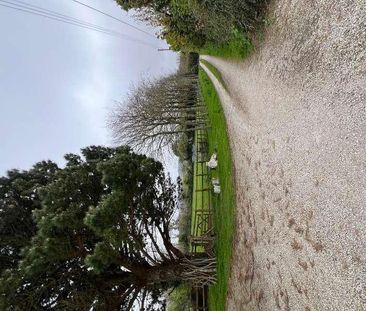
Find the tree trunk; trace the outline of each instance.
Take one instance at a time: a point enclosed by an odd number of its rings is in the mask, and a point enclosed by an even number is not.
[[[198,258],[193,257],[191,258],[185,257],[175,261],[166,262],[158,266],[148,268],[142,272],[141,277],[146,285],[150,285],[162,283],[171,283],[178,282],[185,283],[190,283],[195,286],[211,285],[216,283],[216,258],[206,258],[208,257]]]

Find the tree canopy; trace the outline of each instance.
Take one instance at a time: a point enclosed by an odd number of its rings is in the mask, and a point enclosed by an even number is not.
[[[16,266],[20,258],[20,253],[21,249],[29,244],[31,237],[36,233],[36,226],[31,216],[33,211],[41,207],[39,196],[39,189],[52,181],[56,173],[59,169],[56,164],[50,161],[43,161],[34,165],[30,170],[26,171],[12,170],[8,171],[6,177],[0,177],[0,238],[0,274],[2,270]]]
[[[158,11],[161,11],[170,4],[170,0],[116,0],[117,3],[125,10],[135,9],[148,8],[153,8]]]
[[[43,171],[44,178],[50,178],[37,191],[39,198],[33,211],[33,219],[28,215],[28,220],[35,223],[30,241],[22,250],[17,265],[13,264],[8,265],[9,269],[3,271],[0,281],[0,310],[129,310],[134,306],[139,306],[140,310],[165,310],[163,294],[166,289],[185,280],[200,277],[207,281],[213,280],[207,265],[212,268],[212,263],[183,253],[172,244],[170,235],[171,223],[177,204],[177,188],[165,174],[161,163],[145,156],[132,152],[129,147],[108,148],[92,146],[82,150],[83,157],[72,154],[66,155],[67,165],[62,170],[53,165],[53,171]],[[5,243],[7,238],[2,233],[0,242]],[[8,194],[11,190],[16,184],[9,186]],[[18,231],[26,230],[25,226]]]
[[[175,143],[182,133],[193,132],[198,129],[206,128],[207,123],[204,117],[206,112],[204,106],[199,102],[197,83],[197,76],[193,74],[172,74],[158,80],[148,79],[144,79],[140,82],[138,87],[133,88],[124,102],[116,106],[110,119],[110,126],[114,135],[116,142],[129,144],[137,150],[144,151],[150,154],[161,156],[163,150]],[[203,119],[198,120],[196,117],[198,110]]]
[[[117,4],[126,11],[134,9],[138,18],[155,26],[158,26],[163,28],[159,36],[167,40],[173,50],[178,50],[184,48],[201,47],[204,43],[206,38],[202,21],[197,15],[193,8],[184,3],[178,3],[177,1],[165,0],[116,0]]]
[[[225,45],[231,40],[238,40],[236,32],[245,33],[254,29],[261,20],[267,0],[188,0],[116,0],[117,4],[123,9],[127,11],[133,9],[137,17],[141,20],[149,23],[162,29],[159,36],[166,40],[173,50],[186,51],[196,51],[208,46],[220,46]]]

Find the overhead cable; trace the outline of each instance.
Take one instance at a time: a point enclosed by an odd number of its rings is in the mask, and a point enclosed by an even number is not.
[[[0,0],[0,6],[19,11],[39,16],[67,24],[90,30],[103,34],[109,35],[110,36],[119,37],[130,41],[135,42],[155,48],[158,47],[151,43],[137,39],[125,34],[90,23],[77,18],[76,18],[50,10],[46,9],[20,1],[14,0],[10,1],[6,0]]]

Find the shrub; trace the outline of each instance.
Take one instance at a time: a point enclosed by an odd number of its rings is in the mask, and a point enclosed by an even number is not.
[[[169,301],[168,306],[168,311],[185,311],[189,309],[190,299],[190,289],[188,286],[184,285],[179,285],[181,286],[176,287],[171,293],[168,300]]]
[[[215,44],[223,44],[229,41],[233,30],[236,29],[242,32],[246,32],[254,28],[256,24],[261,20],[261,16],[267,0],[163,0],[116,0],[121,7],[127,10],[132,8],[137,9],[139,18],[152,24],[161,26],[163,30],[160,35],[163,38],[171,45],[172,49],[184,51],[196,50],[201,48],[208,43]]]

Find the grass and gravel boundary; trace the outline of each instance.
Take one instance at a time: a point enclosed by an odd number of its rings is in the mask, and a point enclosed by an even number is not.
[[[221,194],[213,197],[213,202],[215,215],[216,248],[218,281],[216,285],[211,287],[209,291],[209,299],[210,311],[225,310],[226,300],[230,270],[230,265],[232,250],[232,244],[235,228],[235,198],[232,161],[231,157],[229,140],[226,128],[226,122],[223,110],[217,93],[211,81],[206,73],[202,69],[199,72],[199,78],[201,93],[207,106],[210,123],[210,128],[208,132],[209,153],[217,152],[219,164],[218,171],[218,175],[221,186]]]
[[[200,62],[204,64],[212,73],[218,80],[222,85],[227,92],[229,92],[228,89],[228,88],[224,80],[220,71],[214,66],[209,62],[203,59],[201,59]]]

